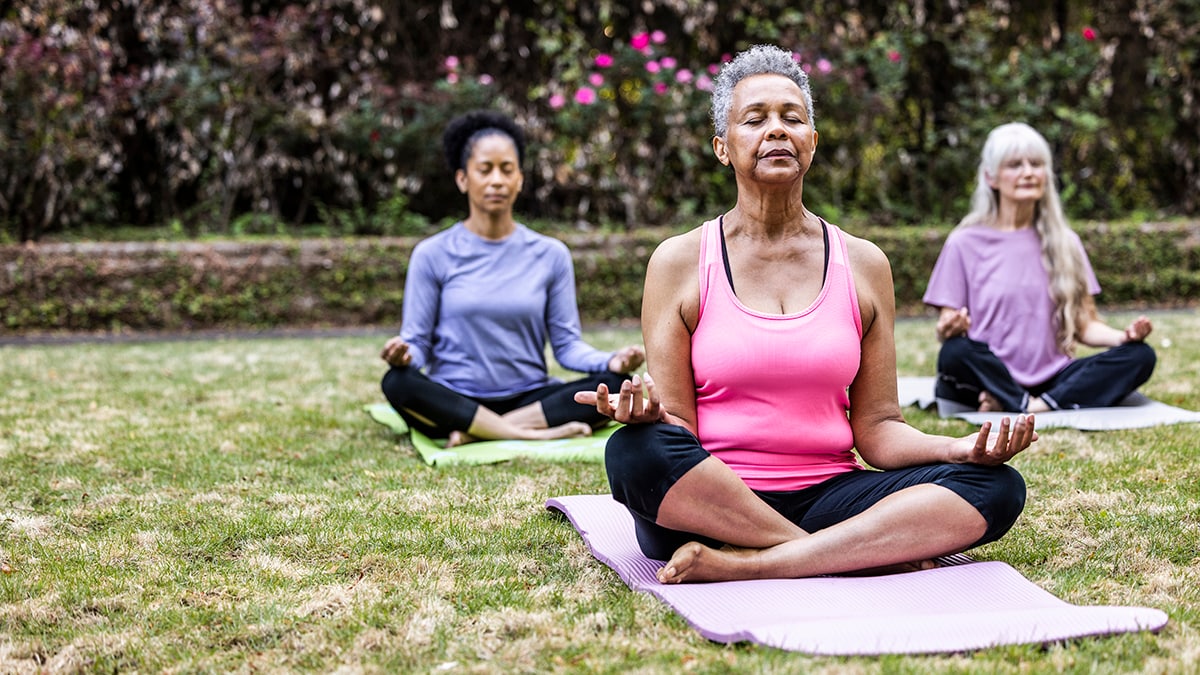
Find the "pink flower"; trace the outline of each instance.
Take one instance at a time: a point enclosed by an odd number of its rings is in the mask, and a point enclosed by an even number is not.
[[[575,93],[574,98],[575,102],[584,105],[590,105],[596,102],[597,98],[595,90],[590,87],[580,87]]]
[[[1088,41],[1092,41],[1096,39],[1097,35],[1096,31],[1091,27],[1084,27],[1082,30],[1082,35],[1084,39]]]
[[[598,87],[602,86],[604,82],[604,78],[601,74],[597,73],[591,73],[588,78],[589,83],[594,87]]]
[[[555,93],[549,97],[548,103],[551,108],[555,110],[561,109],[565,105],[566,101],[564,96],[558,93]]]
[[[457,72],[449,72],[446,77],[446,81],[451,84],[456,84],[459,78]]]
[[[896,63],[900,62],[901,58],[900,52],[896,50],[890,50],[887,55],[888,58],[891,62]]]
[[[711,75],[715,75],[719,73],[721,66],[718,64],[711,64],[706,68]]]
[[[677,65],[676,59],[672,57],[667,56],[660,59],[659,62],[663,69],[674,69]]]
[[[651,41],[655,44],[663,44],[666,40],[666,34],[660,30],[656,30],[651,33],[650,37]]]
[[[684,68],[677,71],[675,77],[676,81],[685,84],[691,82],[693,78],[693,72],[686,68]]]
[[[492,84],[494,82],[494,78],[489,74],[486,73],[479,76],[478,81],[481,85],[487,86]]]
[[[650,35],[647,33],[638,33],[633,35],[630,41],[630,45],[634,50],[643,51],[648,47],[650,42]]]
[[[791,56],[794,62],[799,63],[803,61],[802,56],[800,53],[796,52],[792,52]]]
[[[612,66],[614,62],[613,58],[610,54],[604,53],[599,53],[594,59],[594,65],[599,68],[607,68]]]
[[[820,58],[817,63],[816,66],[819,72],[826,74],[830,73],[833,69],[831,62],[824,58]]]
[[[646,62],[645,66],[645,70],[650,73],[654,74],[659,72],[661,68],[660,64],[656,61],[651,60]]]
[[[713,87],[713,80],[707,75],[703,74],[696,78],[695,85],[698,90],[705,91],[711,91]]]
[[[724,53],[721,57],[721,62],[723,63],[731,61],[733,57],[730,53]]]
[[[661,95],[666,93],[668,89],[667,83],[661,82],[655,82],[653,86],[655,93]]]
[[[457,56],[448,56],[444,61],[444,65],[447,70],[453,71],[457,69],[460,63],[460,62]]]

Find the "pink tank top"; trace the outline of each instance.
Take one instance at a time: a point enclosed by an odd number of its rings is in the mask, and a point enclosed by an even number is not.
[[[697,398],[697,432],[703,447],[731,467],[752,489],[768,491],[799,490],[845,472],[863,468],[852,451],[854,441],[847,415],[849,402],[847,389],[859,369],[862,328],[856,293],[842,235],[836,227],[826,223],[829,240],[828,263],[824,286],[813,304],[799,313],[784,315],[764,314],[743,306],[734,294],[725,272],[719,220],[704,223],[699,264],[700,301],[698,324],[691,339],[693,371]]]

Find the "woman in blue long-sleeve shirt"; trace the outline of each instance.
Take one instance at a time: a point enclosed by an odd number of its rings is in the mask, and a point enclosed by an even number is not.
[[[468,218],[419,243],[413,250],[406,277],[401,334],[388,340],[380,356],[391,366],[381,383],[386,398],[411,426],[454,445],[485,439],[548,439],[591,434],[592,428],[608,421],[592,407],[576,403],[572,397],[577,390],[593,390],[602,382],[614,389],[645,360],[642,346],[628,346],[614,352],[600,352],[582,339],[575,293],[573,263],[566,244],[528,229],[514,219],[513,206],[523,184],[524,135],[514,121],[495,111],[476,111],[451,120],[443,136],[444,151],[460,191],[468,197]],[[548,342],[557,361],[565,368],[587,375],[567,384],[549,376],[544,353]]]

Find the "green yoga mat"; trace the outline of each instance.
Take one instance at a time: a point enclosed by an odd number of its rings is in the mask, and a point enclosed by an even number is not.
[[[603,462],[606,439],[621,425],[611,424],[598,430],[589,437],[537,441],[509,440],[482,441],[445,449],[445,439],[432,439],[415,429],[410,429],[401,416],[387,402],[366,405],[365,410],[373,420],[388,427],[398,434],[408,436],[421,459],[430,466],[489,464],[508,461],[518,457],[555,461],[576,461]]]

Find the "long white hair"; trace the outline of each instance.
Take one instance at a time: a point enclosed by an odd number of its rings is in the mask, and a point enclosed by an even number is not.
[[[1077,329],[1087,323],[1093,308],[1092,300],[1084,274],[1084,261],[1070,234],[1071,230],[1063,212],[1057,189],[1050,146],[1043,136],[1027,124],[1015,122],[998,126],[989,133],[982,152],[970,211],[958,224],[959,228],[983,225],[993,222],[999,214],[999,191],[992,187],[989,179],[998,176],[1001,165],[1010,158],[1019,157],[1040,160],[1046,168],[1047,177],[1042,197],[1035,207],[1034,226],[1041,243],[1043,265],[1047,272],[1051,297],[1055,303],[1056,336],[1060,351],[1073,356]]]

